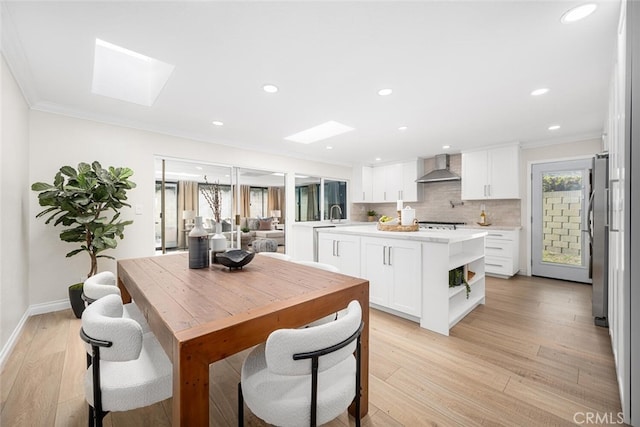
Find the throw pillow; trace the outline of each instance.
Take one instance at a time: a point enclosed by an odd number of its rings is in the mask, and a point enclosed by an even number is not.
[[[271,230],[272,228],[272,224],[273,222],[271,218],[267,218],[269,219],[260,219],[259,222],[259,230]]]
[[[255,218],[248,218],[247,220],[248,228],[251,230],[258,230],[259,228],[259,220]]]

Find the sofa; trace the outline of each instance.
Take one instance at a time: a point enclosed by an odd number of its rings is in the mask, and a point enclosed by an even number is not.
[[[239,229],[249,228],[249,232],[242,232],[241,237],[241,245],[242,249],[247,249],[255,239],[268,239],[275,240],[279,246],[285,245],[284,230],[275,230],[273,226],[272,218],[251,218],[243,217],[240,222]],[[223,234],[228,240],[235,239],[235,234],[225,229],[223,220]]]

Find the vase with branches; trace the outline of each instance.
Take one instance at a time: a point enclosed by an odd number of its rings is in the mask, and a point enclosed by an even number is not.
[[[200,187],[202,193],[210,207],[213,213],[215,223],[221,223],[221,193],[219,184],[219,180],[214,183],[209,183],[205,174],[204,178],[206,185]]]

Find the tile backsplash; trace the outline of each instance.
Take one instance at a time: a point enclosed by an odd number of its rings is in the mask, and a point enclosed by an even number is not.
[[[520,199],[512,200],[461,200],[461,181],[455,181],[444,182],[417,184],[423,196],[421,202],[406,202],[405,206],[410,206],[416,210],[416,218],[420,221],[427,220],[431,221],[464,222],[468,224],[473,224],[479,221],[481,209],[483,204],[487,218],[487,222],[499,226],[521,226],[521,203]],[[367,221],[366,210],[375,210],[378,215],[397,216],[396,203],[352,203],[351,218],[356,221]],[[450,155],[450,170],[459,175],[461,170],[461,155]],[[434,169],[435,159],[425,159],[425,173]]]

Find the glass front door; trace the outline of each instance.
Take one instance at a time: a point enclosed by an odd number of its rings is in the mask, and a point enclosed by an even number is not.
[[[591,259],[589,225],[589,197],[591,192],[590,177],[591,159],[578,160],[537,164],[532,166],[532,275],[587,283],[591,283],[589,267]]]

